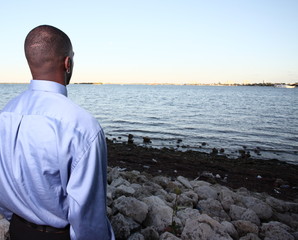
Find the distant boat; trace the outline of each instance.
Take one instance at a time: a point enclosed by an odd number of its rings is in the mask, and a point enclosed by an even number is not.
[[[295,85],[283,84],[275,84],[274,87],[281,88],[295,88]]]

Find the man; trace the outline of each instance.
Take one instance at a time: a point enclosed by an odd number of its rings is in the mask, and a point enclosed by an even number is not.
[[[65,33],[54,27],[46,25],[35,27],[27,36],[25,42],[25,54],[33,79],[29,85],[29,89],[8,103],[0,113],[0,213],[10,220],[10,230],[11,240],[31,239],[73,239],[81,239],[85,240],[94,239],[114,239],[114,234],[106,214],[106,178],[107,156],[105,137],[102,129],[95,118],[67,98],[66,86],[70,81],[73,69],[73,53],[71,41]]]

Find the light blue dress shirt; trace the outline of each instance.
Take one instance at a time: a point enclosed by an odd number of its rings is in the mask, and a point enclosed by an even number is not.
[[[114,239],[114,234],[106,213],[106,183],[107,151],[104,133],[97,120],[84,110],[68,99],[66,87],[60,84],[51,81],[37,80],[32,80],[27,91],[10,101],[0,113],[0,211],[9,220],[14,213],[33,223],[41,225],[48,225],[59,228],[70,224],[71,240]]]

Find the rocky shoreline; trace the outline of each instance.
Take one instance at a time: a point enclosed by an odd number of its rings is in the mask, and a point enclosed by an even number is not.
[[[273,197],[265,193],[253,193],[242,187],[236,190],[217,184],[213,184],[200,180],[190,180],[182,176],[175,178],[160,176],[155,176],[137,171],[125,171],[118,167],[108,169],[108,214],[116,235],[116,239],[141,240],[199,240],[231,240],[235,239],[246,240],[293,240],[298,239],[298,202],[284,201]]]
[[[160,149],[152,148],[149,144],[147,148],[130,143],[115,143],[111,140],[107,140],[108,148],[108,165],[111,167],[120,167],[129,170],[136,170],[148,173],[154,176],[159,175],[170,177],[184,176],[190,179],[198,179],[213,183],[217,183],[235,189],[244,187],[251,191],[270,194],[270,195],[280,199],[291,201],[298,199],[298,166],[274,159],[270,160],[264,160],[251,158],[248,152],[244,151],[240,153],[238,158],[234,159],[228,157],[215,151],[209,154],[197,151],[180,151],[166,148]]]
[[[126,143],[120,144],[107,140],[109,157],[108,178],[107,205],[108,215],[116,235],[116,239],[143,240],[198,240],[260,240],[293,240],[298,239],[298,178],[297,174],[298,166],[275,160],[264,161],[250,158],[250,156],[243,154],[237,159],[230,159],[226,156],[213,153],[209,154],[191,151],[182,152],[169,149],[155,149],[148,147],[142,147]],[[0,217],[0,240],[7,240],[8,222]]]

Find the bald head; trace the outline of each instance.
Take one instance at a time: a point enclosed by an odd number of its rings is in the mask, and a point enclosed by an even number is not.
[[[42,25],[37,27],[30,31],[25,40],[25,53],[32,75],[34,79],[49,80],[59,82],[59,83],[64,82],[64,85],[68,84],[71,76],[73,63],[72,64],[73,56],[72,45],[70,40],[68,36],[63,32],[57,28],[47,25]],[[64,77],[63,82],[61,78],[61,77]]]

